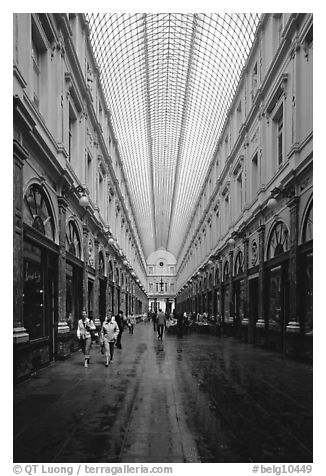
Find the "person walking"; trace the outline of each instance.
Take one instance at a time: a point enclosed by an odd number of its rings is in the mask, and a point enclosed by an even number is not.
[[[122,334],[124,330],[124,326],[123,311],[121,310],[120,309],[116,317],[115,318],[117,324],[119,328],[119,333],[117,337],[116,346],[117,348],[121,350],[122,349],[121,342]]]
[[[87,317],[87,313],[86,310],[83,310],[81,319],[78,321],[77,332],[77,337],[80,341],[82,351],[85,357],[84,363],[84,367],[88,367],[90,359],[90,353],[92,342],[92,338],[91,333],[96,331],[96,327],[93,321]]]
[[[156,330],[156,321],[157,319],[156,312],[152,312],[151,317],[153,325],[153,329],[155,333]]]
[[[159,312],[157,316],[157,324],[158,338],[162,340],[163,335],[163,331],[166,325],[166,319],[165,315],[162,310],[163,309],[159,309]]]
[[[177,315],[177,333],[178,337],[183,337],[183,328],[184,322],[187,316],[187,315],[185,311],[183,315],[181,313]]]
[[[129,333],[129,334],[133,335],[134,329],[135,324],[136,324],[135,318],[132,312],[131,314],[128,321]]]
[[[114,353],[114,345],[119,334],[119,328],[114,316],[110,316],[108,315],[104,321],[102,325],[101,332],[101,338],[103,339],[105,351],[106,360],[105,364],[106,368],[112,362]]]

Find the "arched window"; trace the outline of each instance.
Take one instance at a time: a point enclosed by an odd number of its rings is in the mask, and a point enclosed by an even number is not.
[[[119,270],[117,267],[115,271],[116,271],[115,277],[116,279],[115,278],[115,282],[117,285],[121,285],[120,284]]]
[[[55,238],[55,232],[54,219],[51,207],[50,202],[41,186],[37,184],[32,184],[29,188],[24,197],[24,221],[43,235],[53,241]]]
[[[229,263],[227,260],[224,265],[223,276],[223,281],[225,281],[229,279]]]
[[[99,252],[98,264],[99,270],[99,274],[100,274],[104,275],[105,271],[105,265],[104,256],[102,251]]]
[[[210,273],[209,276],[208,285],[210,289],[212,286],[212,273]]]
[[[109,269],[108,276],[111,281],[113,281],[113,266],[111,261],[109,261]]]
[[[67,227],[66,236],[66,249],[72,254],[78,258],[81,259],[81,244],[80,237],[76,223],[72,220],[71,219],[68,223]]]
[[[215,271],[215,285],[217,285],[219,281],[219,268],[217,267]]]
[[[243,272],[244,259],[243,252],[240,250],[237,254],[236,256],[234,268],[234,274],[237,275]]]
[[[287,251],[288,249],[288,230],[283,221],[279,221],[274,226],[269,239],[267,257],[269,259],[273,258]]]
[[[303,237],[302,242],[304,243],[313,239],[313,202],[310,203],[304,222],[303,231]]]

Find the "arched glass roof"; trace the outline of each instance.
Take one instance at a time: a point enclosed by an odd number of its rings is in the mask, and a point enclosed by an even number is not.
[[[252,44],[260,14],[168,14],[86,14],[90,29],[91,41],[101,74],[101,80],[117,138],[144,251],[146,256],[162,246],[177,256],[197,199],[199,195],[229,108]]]

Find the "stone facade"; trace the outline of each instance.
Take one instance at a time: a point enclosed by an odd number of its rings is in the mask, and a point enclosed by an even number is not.
[[[146,279],[146,267],[133,217],[118,145],[99,80],[99,72],[90,46],[88,27],[83,14],[45,14],[14,14],[14,61],[13,74],[14,142],[13,147],[14,169],[14,368],[16,379],[24,378],[36,369],[54,360],[68,357],[76,348],[75,329],[83,307],[92,317],[99,326],[107,311],[145,312],[148,306],[144,286]],[[87,196],[89,206],[83,207],[79,199]]]
[[[312,358],[312,173],[313,151],[312,90],[313,55],[312,14],[264,14],[261,20],[254,45],[246,64],[216,151],[215,157],[208,174],[206,184],[198,201],[197,210],[203,210],[202,214],[197,213],[187,232],[177,270],[177,309],[181,312],[208,312],[213,315],[220,315],[226,327],[231,326],[233,333],[249,342],[268,346],[289,354]],[[236,250],[241,247],[246,242],[246,266],[235,269]],[[211,272],[220,276],[210,287],[205,284]],[[229,269],[228,273],[223,273],[227,262]]]

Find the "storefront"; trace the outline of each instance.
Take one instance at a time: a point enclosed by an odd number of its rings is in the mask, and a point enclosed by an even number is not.
[[[81,259],[81,236],[79,232],[78,227],[75,221],[71,220],[67,223],[66,232],[66,310],[67,320],[71,331],[75,331],[77,328],[78,320],[80,319],[83,306],[82,298],[83,292],[83,286],[82,282],[83,278],[83,263]]]
[[[234,323],[237,335],[243,338],[246,342],[247,338],[247,330],[246,309],[246,297],[245,280],[246,278],[244,270],[244,258],[243,251],[239,250],[235,257],[234,269],[233,288],[234,317]]]
[[[285,347],[286,327],[289,321],[289,272],[288,268],[289,262],[289,232],[286,224],[282,221],[278,221],[273,227],[271,231],[267,247],[267,260],[265,264],[266,294],[266,306],[265,313],[267,317],[266,327],[267,337],[267,345],[272,348],[282,352],[285,351]]]
[[[300,326],[302,338],[302,354],[312,359],[313,351],[313,276],[313,201],[311,199],[307,207],[303,222],[301,245],[299,247],[299,273],[300,281],[299,285],[300,295],[299,305],[300,313],[299,317],[300,321]]]
[[[256,325],[259,315],[259,278],[258,267],[256,266],[250,269],[248,277],[248,343],[255,343],[255,335]]]
[[[56,355],[56,336],[55,332],[57,319],[56,311],[57,307],[57,275],[58,247],[55,243],[55,223],[51,203],[44,188],[38,184],[33,184],[28,189],[24,197],[24,231],[23,254],[23,306],[24,326],[29,335],[29,343],[25,345],[30,361],[31,368],[39,368],[53,360]]]

